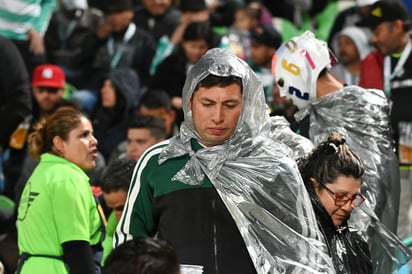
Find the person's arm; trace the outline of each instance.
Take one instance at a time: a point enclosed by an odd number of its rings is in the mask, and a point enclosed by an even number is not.
[[[96,267],[93,260],[93,254],[90,246],[87,241],[70,241],[62,244],[64,261],[65,261],[69,268],[69,272],[72,274],[87,274],[96,273]]]

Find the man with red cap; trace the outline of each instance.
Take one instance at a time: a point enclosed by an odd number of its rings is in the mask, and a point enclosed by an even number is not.
[[[63,97],[65,90],[65,75],[62,69],[58,66],[50,64],[43,64],[36,67],[33,72],[31,85],[32,87],[32,92],[34,100],[34,120],[40,120],[48,115],[52,111],[55,104],[59,100]]]

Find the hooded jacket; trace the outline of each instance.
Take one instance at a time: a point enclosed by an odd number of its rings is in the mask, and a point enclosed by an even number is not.
[[[344,28],[339,34],[338,38],[343,35],[349,37],[353,42],[356,47],[357,51],[358,51],[360,60],[362,60],[370,53],[371,49],[369,38],[365,31],[357,27],[352,26]],[[357,85],[359,82],[359,74],[353,75],[348,71],[343,63],[339,63],[333,66],[331,70],[335,75],[339,79],[343,81],[349,85]],[[341,57],[337,54],[338,59]]]
[[[139,79],[137,75],[133,69],[122,68],[120,69],[115,69],[109,73],[106,79],[110,79],[115,87],[116,97],[116,104],[113,110],[108,109],[104,107],[99,103],[92,117],[92,121],[94,129],[94,134],[98,142],[98,150],[102,153],[106,160],[108,160],[112,151],[116,148],[118,144],[126,139],[128,120],[135,110],[142,94]]]

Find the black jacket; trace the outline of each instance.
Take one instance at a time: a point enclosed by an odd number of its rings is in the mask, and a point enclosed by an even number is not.
[[[373,273],[372,268],[372,263],[368,246],[364,240],[344,222],[340,227],[336,228],[330,216],[315,193],[310,193],[312,204],[314,208],[319,227],[323,234],[337,274],[368,274]]]
[[[31,95],[29,77],[28,73],[20,53],[12,42],[0,35],[0,122],[1,126],[0,135],[0,154],[1,152],[1,148],[7,146],[10,136],[24,118],[31,113]]]

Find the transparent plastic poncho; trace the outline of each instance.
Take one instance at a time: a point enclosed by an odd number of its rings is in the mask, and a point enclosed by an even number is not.
[[[395,234],[398,214],[400,184],[399,173],[399,165],[394,149],[393,139],[391,134],[389,118],[389,107],[383,91],[371,89],[366,90],[357,86],[346,86],[340,90],[320,97],[307,108],[295,114],[295,118],[299,121],[310,114],[310,122],[309,135],[315,146],[327,138],[330,132],[336,131],[343,135],[347,143],[363,160],[366,168],[362,186],[362,192],[367,199],[360,209],[352,212],[349,223],[360,231],[370,246],[372,259],[374,264],[375,272],[384,274],[393,273],[410,258],[410,252]]]
[[[159,160],[160,164],[169,159],[188,154],[192,157],[183,168],[171,179],[194,185],[201,184],[205,175],[209,178],[238,226],[252,260],[258,273],[334,273],[333,266],[317,224],[312,206],[290,149],[282,143],[270,137],[271,121],[269,117],[262,87],[258,79],[245,62],[239,59],[228,50],[216,48],[208,51],[192,69],[187,76],[182,95],[184,118],[179,135],[171,139],[170,143],[160,155]],[[220,76],[236,75],[242,79],[243,87],[243,106],[236,130],[231,138],[222,144],[193,151],[190,144],[192,138],[202,143],[201,137],[196,131],[188,104],[198,83],[209,74]]]

